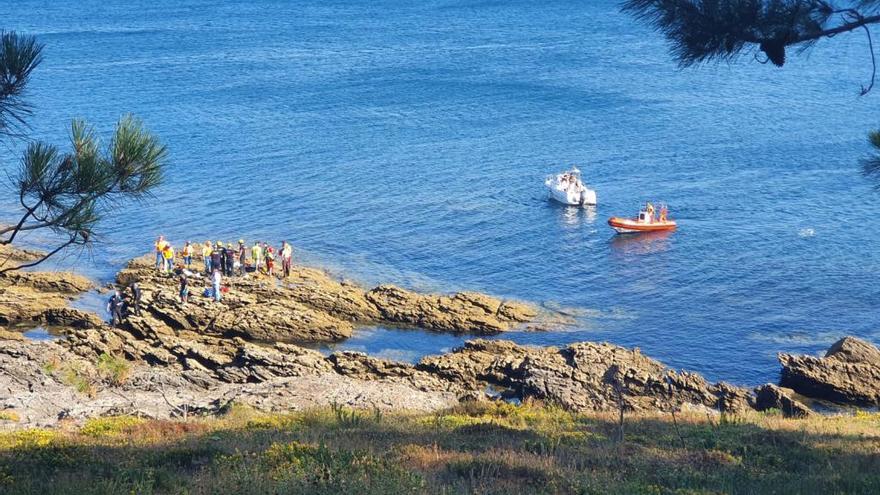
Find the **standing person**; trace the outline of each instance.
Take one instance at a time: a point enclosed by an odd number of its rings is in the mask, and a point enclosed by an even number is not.
[[[218,241],[215,246],[215,252],[219,252],[219,265],[214,268],[219,268],[221,274],[225,274],[226,270],[226,254],[225,249],[222,243]]]
[[[211,259],[211,274],[215,270],[220,270],[222,267],[222,252],[218,242],[212,250]]]
[[[186,304],[188,301],[189,288],[188,284],[188,280],[186,275],[182,273],[179,280],[179,294],[181,303]]]
[[[261,268],[263,264],[263,249],[257,240],[252,248],[252,256],[255,276],[259,276]]]
[[[165,246],[166,248],[167,243],[163,235],[160,235],[154,244],[156,255],[156,269],[162,271],[165,263],[163,253]]]
[[[205,271],[205,275],[210,275],[212,271],[212,264],[211,260],[213,251],[210,241],[205,241],[202,248],[202,253]]]
[[[129,287],[131,300],[135,315],[141,316],[140,305],[142,295],[139,283],[135,281]]]
[[[173,248],[169,243],[166,244],[162,253],[164,260],[164,265],[162,270],[163,274],[169,272],[173,267],[173,263],[174,253]]]
[[[291,245],[286,241],[282,241],[281,259],[282,265],[283,275],[285,278],[290,276],[292,257],[293,250]]]
[[[122,310],[123,300],[119,289],[116,289],[108,301],[107,310],[110,313],[113,327],[117,327],[120,325],[122,318]]]
[[[238,243],[238,250],[239,272],[240,277],[246,275],[246,254],[247,250],[243,239],[240,239]]]
[[[266,250],[266,260],[267,272],[269,276],[274,276],[274,268],[275,254],[274,249],[269,245]]]
[[[221,289],[222,277],[219,269],[214,269],[212,278],[213,286],[213,293],[215,302],[221,302]]]
[[[184,266],[187,269],[189,269],[191,265],[194,248],[189,240],[187,240],[183,249],[182,253]]]
[[[227,243],[226,249],[227,265],[227,270],[225,274],[227,277],[231,277],[233,274],[234,266],[236,258],[236,252],[233,248],[232,243]]]

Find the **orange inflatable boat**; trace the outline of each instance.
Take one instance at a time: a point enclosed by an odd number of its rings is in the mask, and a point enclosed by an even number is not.
[[[654,206],[650,203],[646,203],[645,208],[639,212],[638,216],[634,218],[613,217],[608,220],[608,224],[619,233],[653,232],[664,231],[671,231],[676,229],[677,225],[675,221],[668,218],[668,209],[664,206],[661,207],[659,217],[655,218],[655,214]]]

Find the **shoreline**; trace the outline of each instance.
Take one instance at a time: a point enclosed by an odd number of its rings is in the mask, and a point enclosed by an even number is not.
[[[769,381],[777,381],[780,375],[777,361],[772,354],[792,352],[819,353],[847,334],[837,331],[833,337],[824,335],[805,344],[793,336],[785,334],[774,337],[758,337],[756,331],[742,337],[751,341],[750,346],[758,352],[769,347],[773,350],[752,369],[728,372],[732,368],[714,364],[725,360],[724,352],[706,356],[705,366],[694,365],[689,359],[680,360],[663,345],[655,345],[647,353],[677,368],[691,370],[713,379],[749,387]],[[615,320],[620,317],[620,308],[612,306],[605,310],[561,305],[551,300],[536,299],[532,304],[543,313],[558,316],[558,320],[537,330],[545,330],[562,335],[570,332],[586,334],[575,338],[562,337],[558,339],[527,336],[513,338],[520,345],[547,346],[563,346],[581,341],[606,341],[627,347],[642,347],[641,339],[630,339],[623,335],[619,337],[616,329],[598,331],[594,337],[592,324],[614,326],[614,322],[608,323],[607,319]],[[101,278],[89,277],[94,270],[79,270],[75,272],[92,279],[97,284],[91,293],[84,293],[91,301],[81,304],[76,300],[71,307],[97,313],[104,319],[107,293],[120,270],[124,269],[129,260],[121,263],[102,263]],[[364,348],[353,349],[390,359],[398,351],[410,354],[406,361],[413,362],[422,357],[448,351],[463,343],[470,335],[461,332],[461,340],[442,346],[416,345],[411,348],[394,348],[386,354],[369,349],[370,345],[381,347],[386,341],[369,341]],[[324,256],[312,257],[322,262],[296,265],[303,268],[323,271],[336,280],[362,285],[367,281],[371,284],[383,284],[379,275],[350,276],[346,265],[335,263]],[[387,333],[392,346],[397,336],[394,332],[414,332],[413,337],[417,339],[432,337],[433,332],[414,326],[395,324],[380,324],[358,327],[367,330],[375,329],[380,333]],[[434,281],[426,285],[440,288],[439,293],[447,293],[446,286],[463,287],[457,283],[447,284]],[[320,346],[321,352],[332,352],[340,347]],[[418,276],[407,276],[405,271],[400,278],[417,280]],[[415,283],[404,287],[418,287],[424,284]],[[858,333],[858,338],[867,338]],[[401,333],[400,338],[409,337]],[[410,288],[415,292],[422,289]]]
[[[637,412],[701,411],[712,414],[780,409],[786,416],[801,417],[816,414],[807,404],[826,399],[862,407],[877,403],[870,388],[880,384],[880,349],[854,338],[833,345],[827,358],[781,355],[784,388],[770,383],[751,388],[707,381],[698,374],[672,369],[634,349],[594,342],[539,347],[478,338],[479,334],[496,335],[520,326],[533,324],[543,316],[532,306],[474,293],[444,295],[415,293],[384,284],[371,289],[329,276],[326,271],[297,265],[286,282],[233,277],[220,303],[195,295],[185,306],[177,297],[177,277],[158,274],[148,256],[131,260],[116,276],[123,286],[138,281],[143,292],[142,315],[128,313],[116,329],[94,314],[68,307],[70,300],[94,287],[91,282],[62,273],[29,272],[2,277],[0,284],[29,297],[32,304],[13,307],[0,299],[0,311],[15,312],[65,329],[65,339],[45,342],[15,340],[14,335],[0,334],[6,345],[0,351],[0,384],[12,393],[0,409],[15,411],[21,422],[0,425],[9,428],[56,424],[67,417],[79,422],[95,416],[123,413],[160,419],[217,412],[231,403],[243,403],[262,411],[300,410],[339,403],[349,407],[388,410],[438,411],[469,401],[541,401],[574,411],[612,411],[621,408]],[[448,352],[422,357],[412,364],[346,350],[318,351],[290,342],[297,339],[315,344],[346,340],[360,325],[393,324],[438,333],[465,331],[475,338]],[[837,378],[861,371],[866,382],[820,380],[832,370]]]

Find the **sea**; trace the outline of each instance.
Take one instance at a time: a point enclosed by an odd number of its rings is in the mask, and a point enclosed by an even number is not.
[[[115,122],[132,112],[169,147],[166,180],[150,199],[108,211],[93,250],[68,254],[53,264],[106,281],[130,258],[147,252],[159,233],[180,246],[185,240],[293,242],[296,260],[366,284],[390,283],[425,292],[477,291],[531,302],[568,317],[568,323],[547,331],[517,331],[495,336],[526,344],[563,346],[577,341],[603,341],[636,348],[672,367],[739,384],[754,385],[779,379],[779,352],[818,354],[845,334],[880,343],[880,180],[864,175],[862,161],[871,153],[866,134],[880,125],[880,86],[862,97],[859,90],[871,82],[871,58],[864,33],[843,34],[789,57],[783,69],[761,63],[762,56],[751,51],[734,60],[680,69],[663,38],[610,0],[240,1],[223,0],[69,1],[3,0],[2,28],[34,35],[45,45],[43,64],[34,72],[27,99],[34,106],[27,137],[1,140],[0,164],[13,172],[28,138],[66,147],[71,118],[87,119],[107,143]],[[378,356],[411,361],[454,348],[472,337],[400,328],[365,327],[347,341],[325,348],[359,350]],[[617,236],[606,224],[608,217],[633,215],[646,200],[665,202],[680,228],[667,236]],[[567,207],[548,201],[543,178],[575,165],[599,195],[596,208]],[[11,189],[0,197],[3,216],[13,218],[17,199]]]

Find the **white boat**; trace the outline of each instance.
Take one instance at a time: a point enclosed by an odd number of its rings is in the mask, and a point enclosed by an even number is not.
[[[548,176],[545,181],[545,185],[548,189],[550,198],[566,205],[595,205],[597,196],[595,191],[586,187],[581,180],[581,172],[575,167],[568,171],[559,174]]]

